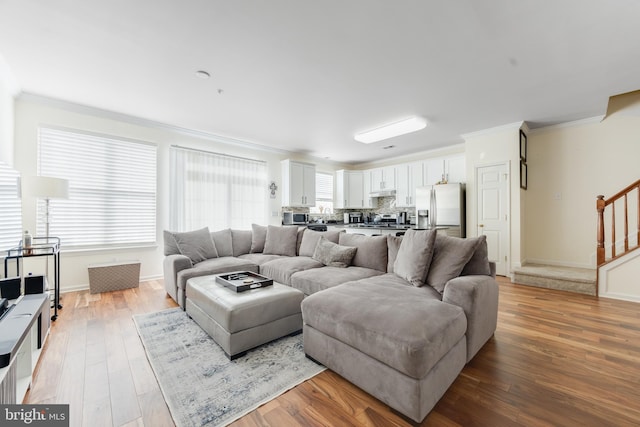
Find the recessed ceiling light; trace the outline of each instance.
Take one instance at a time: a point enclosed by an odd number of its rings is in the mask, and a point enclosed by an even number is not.
[[[371,143],[390,138],[417,131],[426,127],[427,121],[421,117],[412,117],[407,119],[393,123],[368,131],[356,134],[354,137],[357,141],[364,143]]]
[[[203,79],[207,79],[210,78],[210,74],[206,71],[202,70],[199,70],[195,72],[195,75],[199,78]]]

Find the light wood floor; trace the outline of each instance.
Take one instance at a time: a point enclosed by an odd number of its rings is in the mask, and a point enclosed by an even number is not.
[[[498,328],[494,336],[468,365],[421,425],[428,426],[640,426],[640,304],[516,285],[500,278],[500,302]],[[131,319],[132,314],[156,311],[176,306],[166,295],[161,281],[150,281],[135,289],[92,295],[88,291],[63,294],[64,308],[53,325],[36,373],[35,381],[25,403],[70,403],[71,425],[96,426],[155,426],[173,425],[172,421]],[[408,426],[410,422],[383,404],[331,372],[325,371],[235,422],[232,426]]]

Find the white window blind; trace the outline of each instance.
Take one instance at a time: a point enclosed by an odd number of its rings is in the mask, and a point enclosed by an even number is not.
[[[0,257],[5,255],[4,251],[18,246],[22,236],[21,205],[19,190],[19,174],[14,170],[4,163],[0,162]]]
[[[171,166],[170,211],[170,227],[175,231],[185,231],[197,229],[207,226],[213,231],[227,228],[250,229],[252,223],[265,225],[267,221],[267,166],[265,162],[174,146],[170,148]]]
[[[156,145],[113,137],[82,132],[42,127],[39,131],[38,175],[69,179],[69,199],[51,199],[50,235],[60,237],[65,248],[113,247],[155,243],[156,237],[156,150]],[[44,235],[44,201],[38,201],[38,235]]]
[[[311,213],[331,213],[333,209],[333,184],[334,186],[333,174],[321,172],[316,172],[316,206],[309,209]]]

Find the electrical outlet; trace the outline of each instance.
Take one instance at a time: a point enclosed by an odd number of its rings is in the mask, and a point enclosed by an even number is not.
[[[279,217],[280,215],[279,211],[272,211],[272,217]]]

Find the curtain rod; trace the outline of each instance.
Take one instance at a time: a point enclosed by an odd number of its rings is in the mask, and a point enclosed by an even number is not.
[[[262,160],[258,160],[245,157],[238,156],[221,153],[199,149],[189,147],[185,147],[177,145],[171,145],[171,148],[175,148],[183,150],[199,152],[207,154],[216,155],[243,160],[267,164],[267,162]]]

